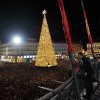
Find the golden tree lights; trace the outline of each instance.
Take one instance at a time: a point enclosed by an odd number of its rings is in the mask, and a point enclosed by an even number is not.
[[[42,12],[44,16],[42,26],[40,37],[38,48],[37,53],[36,61],[35,62],[35,66],[47,67],[50,66],[56,66],[57,64],[57,62],[54,50],[52,43],[52,42],[49,30],[46,18],[46,11],[45,10]]]

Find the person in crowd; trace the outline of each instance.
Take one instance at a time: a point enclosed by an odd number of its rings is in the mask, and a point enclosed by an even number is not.
[[[94,73],[90,62],[88,58],[85,56],[84,56],[82,52],[80,52],[78,53],[79,63],[82,71],[84,71],[85,83],[86,95],[82,96],[86,99],[90,98],[93,93],[93,89],[92,78],[93,73]]]

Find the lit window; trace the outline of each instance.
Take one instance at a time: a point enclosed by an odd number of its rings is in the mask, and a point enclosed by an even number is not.
[[[32,58],[31,54],[30,57],[31,58]]]
[[[27,55],[27,58],[29,58],[29,55]]]
[[[23,57],[26,58],[26,56]]]

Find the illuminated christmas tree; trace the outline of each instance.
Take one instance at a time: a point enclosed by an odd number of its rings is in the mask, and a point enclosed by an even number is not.
[[[52,42],[49,30],[46,18],[46,11],[45,10],[42,12],[44,16],[42,26],[40,37],[38,48],[37,53],[36,61],[35,62],[35,66],[47,67],[50,66],[56,66],[57,64],[57,62],[54,50],[52,43]]]

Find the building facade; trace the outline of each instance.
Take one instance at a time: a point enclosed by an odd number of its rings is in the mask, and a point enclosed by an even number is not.
[[[31,62],[35,60],[37,54],[38,42],[34,41],[29,41],[19,44],[15,44],[11,42],[5,43],[1,43],[0,46],[0,51],[1,61],[8,62]],[[54,46],[55,54],[57,57],[58,58],[63,55],[69,56],[67,54],[67,47],[66,43],[54,43],[53,46]],[[73,51],[76,53],[80,51],[81,49],[81,45],[77,44],[73,44]]]
[[[92,45],[94,53],[95,58],[96,57],[100,57],[100,42],[96,43],[93,43]],[[92,55],[91,48],[91,44],[87,44],[87,53],[90,57]]]

